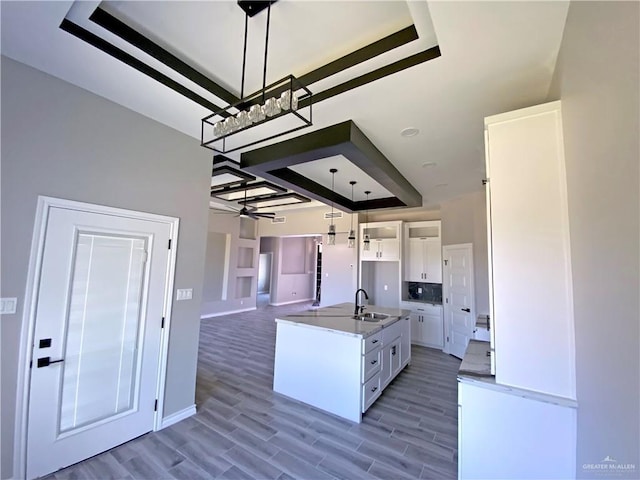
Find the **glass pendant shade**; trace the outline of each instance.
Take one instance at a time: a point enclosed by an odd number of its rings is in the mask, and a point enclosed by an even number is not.
[[[333,224],[329,226],[329,231],[327,234],[327,245],[335,245],[336,235],[335,228],[335,224],[334,226]]]
[[[363,246],[363,250],[365,251],[369,251],[370,249],[370,239],[368,234],[365,234],[364,237]]]
[[[347,243],[348,248],[355,248],[356,241],[355,232],[352,228],[349,233],[348,240],[348,245]]]

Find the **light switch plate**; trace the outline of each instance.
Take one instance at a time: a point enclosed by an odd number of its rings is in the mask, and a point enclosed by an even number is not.
[[[0,314],[15,314],[17,306],[17,298],[0,298]]]
[[[192,295],[193,289],[189,288],[190,289],[178,289],[177,291],[176,300],[180,301],[183,300],[187,300],[192,299]]]

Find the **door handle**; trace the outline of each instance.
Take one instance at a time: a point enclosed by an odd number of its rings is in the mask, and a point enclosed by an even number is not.
[[[470,313],[470,308],[463,308],[460,310]]]
[[[53,360],[53,361],[48,357],[42,357],[37,359],[37,368],[40,368],[48,366],[51,364],[63,362],[65,360],[63,359]]]

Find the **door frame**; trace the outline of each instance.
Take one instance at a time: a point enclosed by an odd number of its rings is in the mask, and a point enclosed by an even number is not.
[[[463,248],[468,250],[470,254],[470,259],[471,273],[470,277],[471,299],[471,317],[474,322],[476,318],[475,279],[475,269],[473,251],[473,243],[466,243],[462,244],[443,245],[442,249],[443,275],[443,298],[449,298],[448,282],[445,282],[445,273],[448,269],[448,265],[444,264],[448,257],[448,250],[453,249],[458,249]],[[447,317],[447,313],[451,305],[443,301],[444,336],[443,341],[443,353],[451,354],[449,343],[446,339],[450,332],[449,327],[449,323]]]
[[[30,253],[25,292],[20,341],[16,403],[16,421],[14,435],[14,459],[13,478],[24,478],[26,474],[27,458],[27,434],[28,408],[31,373],[30,362],[32,357],[36,316],[36,309],[47,226],[50,210],[54,208],[62,208],[90,213],[111,215],[166,224],[170,227],[171,248],[167,250],[169,256],[165,277],[165,286],[163,312],[165,320],[160,339],[160,354],[156,392],[158,407],[154,415],[153,431],[161,429],[167,364],[168,343],[171,321],[172,303],[178,240],[179,218],[167,216],[57,198],[39,195],[37,200],[37,204]]]

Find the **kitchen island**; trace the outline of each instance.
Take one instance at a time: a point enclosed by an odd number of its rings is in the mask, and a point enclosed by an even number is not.
[[[274,370],[274,391],[355,422],[360,422],[363,414],[380,395],[383,390],[402,369],[410,363],[411,349],[410,311],[397,308],[388,308],[371,305],[367,307],[368,312],[378,313],[376,321],[354,319],[354,304],[345,303],[332,306],[310,310],[276,319],[277,325]]]

